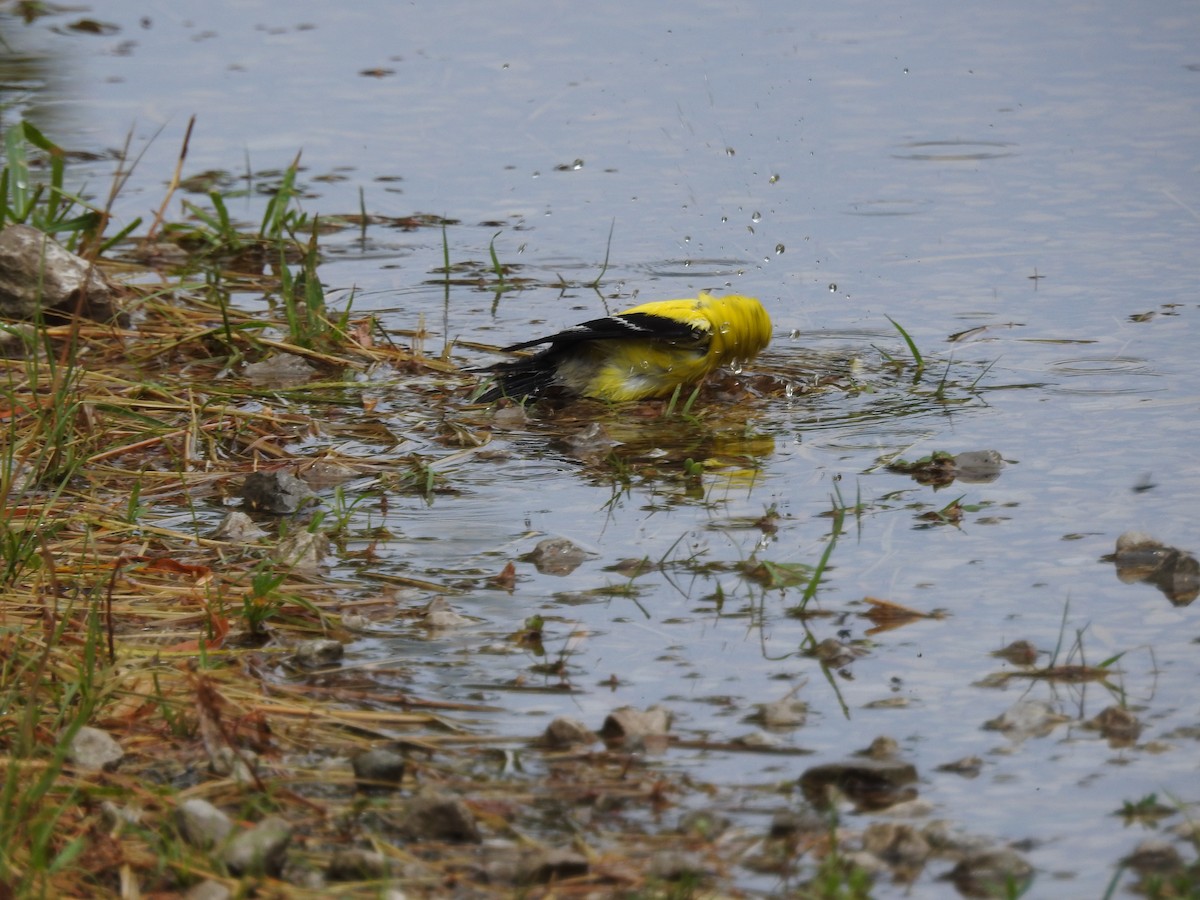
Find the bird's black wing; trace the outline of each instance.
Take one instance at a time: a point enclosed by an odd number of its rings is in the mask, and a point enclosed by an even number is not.
[[[525,349],[547,343],[560,347],[591,341],[644,338],[668,341],[692,341],[704,336],[703,330],[669,317],[641,312],[634,312],[599,318],[573,326],[555,334],[517,343],[503,348],[505,352]]]

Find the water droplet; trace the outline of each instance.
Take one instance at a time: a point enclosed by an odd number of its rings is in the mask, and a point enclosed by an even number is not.
[[[727,223],[728,221],[728,217],[726,216],[721,216],[721,220],[720,218],[721,223]]]
[[[503,65],[502,63],[502,70],[506,70],[510,68],[510,66],[508,63],[504,63]]]
[[[726,321],[721,323],[718,329],[721,334],[725,334],[729,333],[732,327],[730,322]]]
[[[905,74],[905,75],[909,74],[909,68],[904,66],[903,70],[903,74]]]
[[[751,234],[755,234],[755,230],[752,225],[748,225],[747,227],[747,231]]]
[[[761,221],[762,216],[759,211],[755,211],[751,217],[751,222],[757,223]]]
[[[735,149],[731,146],[727,146],[725,149],[725,154],[729,157],[735,156]]]
[[[837,283],[830,283],[828,288],[831,293],[836,293],[838,289]]]
[[[686,235],[683,239],[683,243],[688,244],[686,243],[690,243],[691,239],[691,237]]]
[[[572,169],[577,170],[581,170],[584,166],[584,160],[576,158],[572,164]]]
[[[528,244],[523,243],[518,246],[517,253],[519,255],[524,253]]]
[[[780,175],[776,173],[771,175],[769,179],[769,184],[773,184],[777,183],[780,179]]]
[[[735,363],[730,366],[730,370],[736,375],[742,374],[743,370],[743,366],[739,363]]]
[[[532,174],[533,179],[534,178],[539,178],[540,176],[540,171],[535,170]]]
[[[775,248],[775,252],[777,255],[785,253],[785,245],[782,243],[778,243]]]

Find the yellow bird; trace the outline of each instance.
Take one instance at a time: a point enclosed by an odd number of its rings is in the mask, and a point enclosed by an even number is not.
[[[588,321],[552,335],[503,347],[506,352],[550,344],[534,355],[478,370],[495,374],[495,383],[475,401],[484,404],[506,396],[515,400],[536,399],[552,391],[616,402],[668,397],[679,387],[694,384],[722,365],[747,362],[768,346],[772,322],[758,299],[736,295],[717,297],[702,292],[697,298],[648,302],[616,314]]]

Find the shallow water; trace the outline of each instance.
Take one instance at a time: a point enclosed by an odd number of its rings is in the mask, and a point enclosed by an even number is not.
[[[977,835],[1020,842],[1039,873],[1031,896],[1101,896],[1117,861],[1149,833],[1110,814],[1151,792],[1196,804],[1195,609],[1173,606],[1150,584],[1123,584],[1100,558],[1129,529],[1194,552],[1200,484],[1194,354],[1200,298],[1200,14],[1192,3],[928,5],[692,3],[686,16],[634,4],[508,3],[480,17],[477,6],[223,2],[189,6],[111,0],[91,13],[116,29],[101,35],[72,32],[73,12],[25,25],[0,17],[12,57],[5,67],[5,125],[23,113],[62,146],[95,153],[131,142],[144,155],[115,208],[122,223],[158,208],[189,115],[198,116],[185,173],[281,170],[303,148],[307,211],[333,215],[365,208],[374,216],[447,215],[451,257],[489,273],[488,244],[534,286],[501,295],[441,283],[441,230],[373,226],[331,237],[324,279],[396,330],[425,324],[432,353],[455,338],[500,344],[597,315],[605,300],[580,285],[600,274],[613,229],[601,291],[613,304],[730,288],[762,299],[775,321],[775,340],[755,367],[801,386],[830,371],[844,376],[838,387],[766,397],[730,414],[717,409],[694,437],[696,452],[726,462],[695,485],[679,475],[688,435],[606,413],[632,464],[628,482],[561,449],[548,422],[498,431],[488,451],[444,465],[451,494],[364,500],[352,523],[392,531],[371,565],[338,566],[354,597],[376,597],[391,575],[435,582],[475,625],[432,638],[402,622],[350,649],[352,657],[407,660],[413,693],[501,706],[479,728],[531,736],[559,713],[596,725],[613,706],[664,703],[676,713],[676,733],[724,740],[753,731],[746,714],[800,684],[811,718],[780,738],[815,755],[796,759],[674,751],[660,762],[722,786],[717,802],[738,809],[741,788],[784,781],[888,733],[918,767],[933,814]],[[1114,682],[1146,725],[1138,747],[1119,751],[1077,724],[1119,699],[1099,684],[978,683],[1008,665],[988,653],[1021,638],[1048,652],[1079,633],[1090,664],[1123,653]],[[815,564],[826,545],[833,494],[865,508],[847,521],[816,603],[836,616],[806,623],[819,640],[840,633],[866,651],[829,685],[815,660],[798,654],[806,624],[786,614],[799,589],[763,591],[731,568],[740,559]],[[990,449],[1010,462],[996,481],[935,490],[877,466],[879,455]],[[463,573],[494,573],[545,536],[565,536],[593,554],[567,576],[519,562],[516,591],[451,589]],[[431,459],[449,455],[402,377],[370,387],[385,423]],[[1017,743],[981,726],[1023,697],[1048,701],[1073,721]],[[566,653],[568,692],[529,689],[560,684],[503,639],[535,612],[546,616],[547,651]],[[858,613],[866,595],[948,615],[876,634]],[[881,358],[908,354],[885,315],[901,323],[930,361],[918,390]],[[974,506],[957,528],[915,519],[959,496]],[[978,779],[935,772],[933,767],[975,753],[985,760]],[[106,190],[112,161],[78,163],[93,193]],[[630,556],[664,564],[632,580],[608,568]],[[921,896],[954,895],[933,866],[921,880]],[[263,199],[253,195],[232,212],[255,222]],[[773,534],[753,525],[773,506],[780,516]],[[743,885],[769,891],[771,880],[745,873]],[[414,589],[397,600],[413,606],[431,595]],[[947,371],[949,403],[932,396]],[[464,365],[494,357],[459,350]]]

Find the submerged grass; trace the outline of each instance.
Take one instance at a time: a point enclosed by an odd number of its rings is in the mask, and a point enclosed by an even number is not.
[[[575,830],[547,827],[540,809],[569,809],[599,794],[652,808],[664,779],[630,777],[639,768],[626,753],[560,754],[544,764],[525,763],[548,778],[475,776],[483,746],[505,742],[468,733],[445,713],[478,707],[428,700],[395,689],[388,673],[350,665],[309,679],[296,655],[307,640],[351,641],[360,586],[340,583],[294,554],[294,548],[346,540],[353,500],[342,494],[287,519],[257,516],[264,538],[217,528],[246,475],[329,464],[368,480],[380,495],[415,494],[429,503],[453,487],[452,466],[488,442],[477,421],[460,420],[456,397],[466,382],[452,364],[380,336],[374,321],[331,312],[319,277],[321,225],[298,210],[298,157],[282,176],[257,230],[233,221],[225,195],[211,191],[207,207],[185,203],[186,223],[163,222],[161,213],[130,253],[155,254],[156,241],[183,247],[188,254],[177,278],[124,287],[125,304],[137,309],[137,322],[6,323],[20,348],[0,365],[0,769],[0,896],[122,896],[179,893],[206,879],[251,893],[328,896],[327,885],[308,892],[273,868],[240,882],[221,851],[183,839],[177,817],[184,799],[202,798],[234,813],[236,832],[268,815],[282,816],[305,839],[290,856],[315,876],[341,848],[379,846],[385,851],[383,867],[356,872],[338,896],[378,896],[400,865],[410,896],[444,896],[447,884],[476,879],[478,849],[419,833],[392,840],[406,794],[377,796],[358,791],[349,759],[365,749],[399,746],[408,757],[406,783],[470,798],[471,815],[511,842],[521,861],[543,839],[578,843],[584,860],[623,856],[620,875],[600,864],[572,877],[570,891],[660,892],[649,863],[653,855],[693,846],[687,835],[606,834],[599,850]],[[34,224],[91,250],[101,271],[116,271],[105,255],[104,213],[65,191],[61,151],[30,127],[8,131],[0,218]],[[375,420],[362,378],[383,371],[411,374],[413,396],[438,405],[439,438],[418,456]],[[75,741],[85,728],[98,728],[121,746],[121,763],[94,769]],[[548,878],[536,866],[479,891],[507,895]],[[231,302],[232,292],[249,284],[269,298],[269,312],[250,315]],[[546,670],[568,690],[573,637]],[[520,288],[512,268],[501,264],[490,245],[495,290]],[[676,398],[666,419],[696,426],[692,397]],[[397,584],[453,596],[457,586],[393,578]],[[340,441],[382,449],[356,456],[335,449]],[[307,365],[303,375],[279,375],[272,366]],[[444,236],[446,286],[455,272]],[[186,141],[168,196],[180,185]],[[514,739],[507,753],[519,754],[530,740]],[[413,218],[419,228],[448,222]]]
[[[300,211],[299,157],[280,176],[261,222],[248,226],[232,219],[227,193],[209,192],[207,206],[187,203],[185,223],[155,221],[137,249],[148,254],[158,239],[187,251],[177,275],[125,289],[137,323],[9,324],[21,351],[0,363],[0,768],[0,896],[176,895],[207,879],[242,895],[376,897],[401,873],[409,896],[691,896],[723,894],[757,841],[731,831],[705,838],[661,824],[671,806],[708,807],[716,789],[672,774],[640,754],[470,733],[452,714],[492,710],[416,696],[396,669],[383,664],[303,662],[308,641],[348,643],[372,622],[363,610],[397,604],[387,588],[449,597],[467,591],[512,589],[515,575],[485,571],[437,582],[372,570],[377,532],[351,533],[363,497],[417,496],[430,506],[455,487],[453,467],[488,443],[487,426],[464,410],[466,381],[446,358],[422,353],[420,325],[395,341],[371,319],[333,311],[320,279],[322,222]],[[611,507],[631,499],[634,480],[653,481],[662,500],[715,507],[714,490],[748,490],[775,441],[751,429],[745,404],[698,410],[699,391],[670,397],[651,422],[630,423],[620,410],[600,414],[613,437],[576,450],[582,474],[612,486]],[[656,562],[638,560],[623,583],[602,589],[652,619],[632,579],[649,567],[687,595],[685,578],[713,583],[715,608],[732,599],[714,576],[731,573],[732,590],[795,592],[789,612],[806,623],[851,512],[860,524],[867,505],[837,495],[823,551],[812,564],[761,562],[743,569],[706,559],[681,538]],[[65,235],[111,273],[104,213],[66,192],[60,152],[37,131],[9,131],[1,216]],[[287,869],[236,874],[222,851],[183,838],[178,815],[189,799],[204,799],[233,815],[235,832],[273,815],[296,831]],[[289,517],[256,516],[263,538],[218,528],[247,474],[304,471],[320,464],[360,481]],[[521,629],[543,683],[510,689],[573,692],[581,635],[548,616]],[[531,283],[499,260],[493,235],[485,262],[452,263],[446,218],[412,215],[401,228],[442,227],[443,267],[431,274],[446,293],[457,283],[500,294]],[[870,878],[840,850],[834,832],[825,853],[808,853],[798,896],[870,896]],[[426,413],[418,454],[376,412],[372,384],[403,372],[406,396]],[[491,841],[481,849],[479,834],[412,832],[416,795],[454,798]],[[380,794],[359,788],[350,759],[375,748],[404,756],[403,789]],[[124,755],[118,767],[90,769],[74,742],[86,726],[114,737]],[[336,574],[303,563],[293,550],[325,541],[340,545]],[[346,849],[379,853],[337,884],[331,861]],[[266,312],[246,313],[231,298],[247,286],[265,298]],[[752,526],[769,535],[779,514],[774,506]],[[721,752],[784,753],[748,745],[722,745]],[[821,665],[845,714],[850,710],[825,662]],[[557,625],[565,636],[547,652],[542,638]],[[187,139],[167,196],[180,184]],[[918,381],[924,362],[910,340]],[[805,623],[806,653],[818,644]],[[289,376],[282,364],[308,367]],[[680,859],[679,873],[660,863]]]

